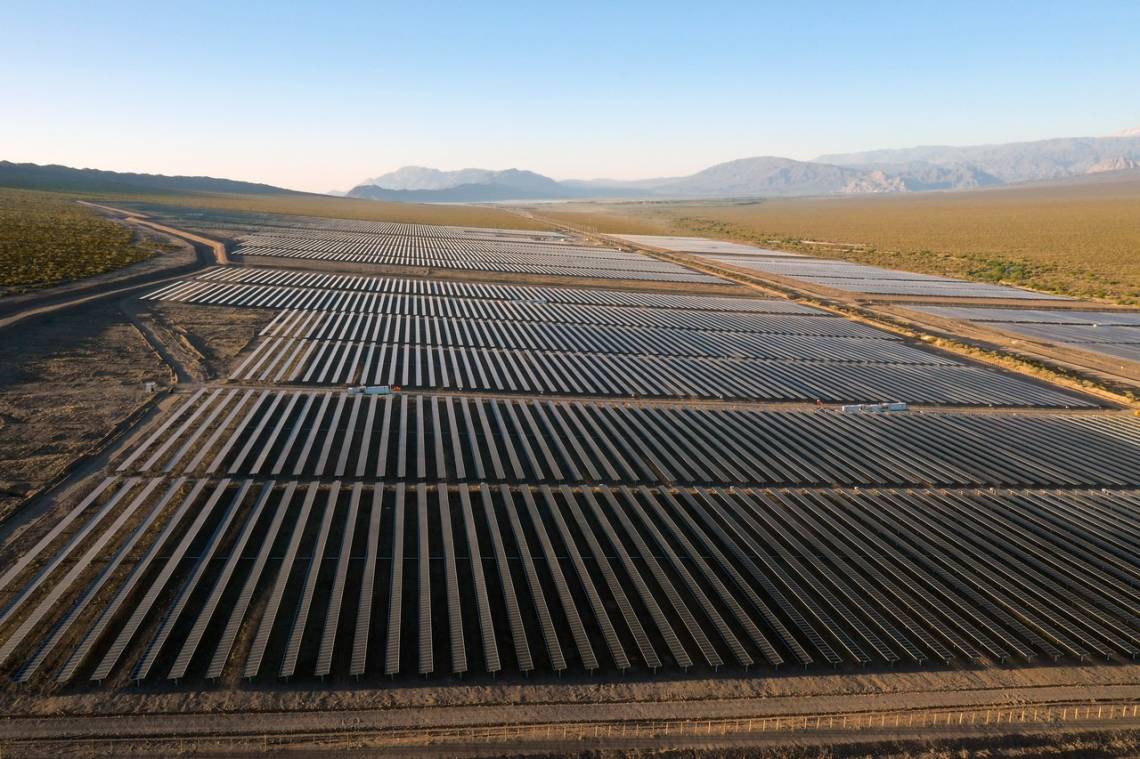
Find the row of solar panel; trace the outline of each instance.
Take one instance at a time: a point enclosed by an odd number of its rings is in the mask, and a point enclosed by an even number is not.
[[[945,308],[941,309],[919,309],[940,316],[979,322],[991,327],[1038,341],[1140,363],[1140,313],[1119,311],[1091,312],[1060,310],[1054,312],[1037,310],[1024,312],[1012,309],[996,309]]]
[[[1094,403],[1017,377],[975,367],[956,365],[926,365],[665,356],[437,347],[270,338],[262,341],[231,373],[231,380],[312,384],[389,384],[412,388],[554,395],[683,398],[822,402],[835,403],[901,401],[916,404],[1024,407],[1091,407]]]
[[[516,274],[531,274],[601,279],[699,283],[728,285],[724,280],[670,264],[657,265],[648,258],[644,263],[632,261],[617,263],[609,267],[599,265],[592,259],[566,257],[553,261],[540,257],[527,257],[507,255],[497,259],[481,260],[471,256],[455,257],[433,257],[417,255],[321,252],[273,247],[239,247],[230,254],[241,258],[260,257],[305,261],[328,261],[358,264],[411,267],[422,269],[447,269]]]
[[[421,395],[369,396],[234,388],[199,391],[184,401],[116,464],[118,472],[282,475],[530,482],[672,483],[781,485],[1126,486],[1140,478],[1140,419],[1112,416],[986,414],[848,415],[830,412],[791,412],[543,401],[516,401]]]
[[[495,348],[568,352],[670,356],[700,356],[873,363],[958,364],[954,360],[889,339],[859,338],[820,335],[830,320],[794,317],[782,317],[796,322],[787,326],[788,332],[759,333],[686,330],[667,328],[536,322],[517,322],[478,318],[381,316],[329,311],[286,311],[263,330],[262,335],[375,343],[395,343],[427,346]],[[810,334],[795,334],[796,324],[805,323]],[[849,324],[839,320],[835,326]]]
[[[151,217],[186,228],[223,229],[247,233],[269,231],[281,234],[300,235],[352,234],[357,235],[390,235],[455,239],[522,241],[562,244],[572,240],[566,233],[550,230],[471,227],[448,225],[434,225],[259,213],[246,211],[228,211],[161,204],[137,203],[126,201],[123,205],[144,211]]]
[[[871,294],[1015,299],[1020,300],[1064,300],[1062,296],[979,282],[973,282],[947,277],[902,271],[826,258],[819,258],[704,238],[626,235],[617,235],[618,239],[667,250],[695,254],[726,265],[788,277],[841,290]]]
[[[498,321],[529,321],[549,323],[611,324],[617,326],[637,326],[716,331],[744,331],[845,336],[884,337],[885,333],[867,326],[821,313],[780,313],[781,309],[772,309],[772,314],[758,311],[734,312],[677,308],[661,308],[487,300],[447,296],[359,293],[318,289],[206,282],[196,280],[177,282],[146,295],[144,299],[243,307],[328,311],[350,313],[377,313],[440,317],[477,318]]]
[[[225,282],[275,285],[300,288],[342,290],[411,295],[449,296],[453,298],[521,301],[531,304],[562,304],[631,307],[637,309],[655,309],[771,313],[797,313],[824,316],[825,312],[787,300],[766,298],[693,295],[673,293],[475,282],[384,276],[373,276],[258,267],[214,267],[201,273],[197,279]]]
[[[572,244],[559,244],[489,240],[467,238],[421,237],[390,235],[347,235],[321,231],[308,234],[275,233],[247,235],[240,240],[244,248],[268,247],[345,254],[398,255],[429,258],[448,258],[455,257],[489,261],[520,258],[540,260],[545,256],[555,259],[579,259],[596,261],[600,267],[617,262],[645,262],[673,266],[639,254],[626,252],[615,248]]]
[[[855,264],[831,259],[780,259],[752,256],[734,256],[715,255],[708,258],[723,264],[788,277],[841,290],[873,294],[927,296],[939,296],[953,298],[995,298],[1021,300],[1065,300],[1062,296],[999,285],[905,272]]]
[[[796,664],[938,663],[1135,657],[1140,651],[1140,546],[1135,493],[1108,496],[1097,492],[819,491],[540,487],[405,485],[108,478],[68,512],[0,577],[6,604],[1,614],[0,661],[20,683],[46,671],[61,683],[85,677],[93,680],[241,676],[384,675],[581,669],[585,671]]]

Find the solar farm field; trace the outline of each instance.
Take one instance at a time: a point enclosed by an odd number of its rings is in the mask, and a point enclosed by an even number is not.
[[[1133,530],[1136,501],[1092,491],[895,492],[883,491],[539,486],[421,483],[131,477],[105,480],[0,578],[7,588],[31,560],[51,558],[6,607],[3,619],[15,622],[0,651],[18,683],[45,675],[60,681],[219,678],[230,668],[244,677],[418,675],[579,670],[606,672],[705,669],[854,664],[960,666],[981,662],[1132,658],[1139,650],[1134,618],[1138,567],[1127,558],[1130,540],[1104,541],[1104,530]],[[58,551],[38,554],[66,529],[76,536]],[[92,562],[104,546],[120,544],[96,572]],[[71,569],[46,586],[46,572],[66,562]],[[57,620],[46,637],[31,635],[46,618]],[[76,624],[77,643],[60,646]]]
[[[798,254],[703,238],[636,235],[613,235],[618,239],[668,250],[695,254],[725,265],[774,274],[839,290],[876,295],[916,296],[954,298],[979,298],[1050,301],[1068,299],[1063,296],[1006,286],[975,282],[935,275],[900,271],[834,259],[812,257]]]
[[[557,288],[464,288],[445,285],[430,293],[417,291],[413,280],[333,276],[306,286],[219,282],[211,271],[198,281],[179,281],[146,297],[159,300],[244,307],[273,306],[281,312],[264,330],[258,346],[231,373],[232,380],[301,384],[387,383],[412,388],[627,397],[679,397],[760,400],[874,401],[871,392],[928,404],[1007,406],[1080,406],[1083,400],[977,368],[905,343],[875,329],[785,301],[742,300],[741,310],[724,313],[725,300],[670,295],[649,299],[610,294],[610,303],[563,303],[587,297]]]
[[[291,261],[327,261],[351,264],[391,265],[432,269],[451,269],[501,273],[578,276],[596,278],[718,284],[719,280],[677,265],[614,249],[571,243],[560,235],[522,234],[512,231],[490,234],[483,230],[439,228],[425,235],[421,226],[361,224],[345,230],[333,230],[323,227],[286,228],[243,236],[235,254],[245,261],[256,262],[266,259],[285,259]]]
[[[56,693],[163,688],[178,692],[279,687],[387,688],[406,683],[568,678],[631,683],[661,678],[784,677],[793,672],[980,671],[1058,662],[1120,667],[1140,653],[1140,419],[1068,389],[972,363],[830,312],[786,300],[745,295],[742,288],[682,266],[556,233],[263,217],[236,242],[235,264],[155,285],[139,305],[263,313],[266,327],[237,355],[223,380],[179,386],[157,414],[130,432],[92,475],[0,544],[0,670],[16,687]],[[907,403],[905,412],[851,413],[839,404]],[[329,258],[362,267],[349,272],[305,267]],[[527,283],[532,272],[553,278],[551,285]],[[496,278],[464,281],[465,270]]]
[[[988,325],[1038,342],[1074,348],[1140,364],[1140,312],[1120,311],[1096,311],[965,308],[931,306],[919,309],[935,315]]]

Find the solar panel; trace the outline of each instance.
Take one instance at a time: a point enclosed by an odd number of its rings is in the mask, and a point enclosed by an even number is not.
[[[430,568],[430,552],[427,498],[427,490],[425,486],[415,487],[417,502],[417,525],[418,543],[417,556],[419,599],[418,615],[419,648],[419,674],[430,674],[434,669],[434,656],[432,640],[431,591]]]
[[[369,530],[367,540],[365,562],[362,575],[350,672],[354,676],[363,675],[366,669],[368,645],[372,611],[374,586],[383,507],[384,487],[383,483],[378,483],[374,488],[369,519]]]
[[[297,482],[290,482],[286,486],[273,510],[272,518],[265,534],[262,538],[261,546],[238,597],[231,610],[228,620],[207,670],[207,677],[211,679],[220,678],[228,660],[239,630],[259,582],[261,576],[275,542],[297,486]]]
[[[504,485],[499,488],[500,496],[509,521],[525,574],[531,596],[547,648],[551,669],[560,672],[568,667],[558,639],[532,556],[510,489]],[[583,662],[589,661],[583,656]]]
[[[444,554],[445,580],[453,674],[461,674],[467,671],[467,658],[464,640],[461,599],[459,589],[454,540],[447,486],[442,482],[436,486]]]
[[[167,490],[109,560],[95,579],[89,583],[82,597],[74,603],[64,618],[54,626],[49,637],[20,669],[15,678],[17,682],[27,682],[76,620],[88,607],[133,548],[154,523],[175,493],[182,485],[185,480],[177,480]],[[153,479],[127,508],[127,513],[133,513],[161,481]],[[25,627],[32,627],[36,618],[41,618],[50,607],[44,605],[57,603],[59,596],[54,601],[50,593],[39,608],[30,615]],[[63,592],[67,584],[66,580],[53,588],[53,594]],[[5,644],[14,647],[18,643],[19,631]],[[100,545],[96,543],[91,552],[97,552]],[[82,571],[77,564],[76,574]],[[110,536],[113,532],[109,530],[104,534]]]
[[[352,488],[341,539],[341,545],[336,567],[333,585],[328,600],[325,623],[320,642],[315,674],[322,677],[331,672],[333,649],[335,643],[349,564],[363,483],[357,482]]]
[[[162,620],[161,627],[148,644],[142,658],[136,665],[130,678],[137,681],[146,678],[162,649],[178,622],[207,567],[225,537],[230,524],[236,516],[240,506],[253,483],[249,480],[244,480],[237,488],[227,508],[205,547],[198,557],[189,576],[182,585],[177,597],[172,604],[168,606]],[[221,496],[222,488],[228,487],[230,480],[224,478],[215,494]]]
[[[273,588],[261,617],[252,647],[246,661],[243,674],[248,678],[252,678],[259,673],[269,639],[272,633],[277,614],[284,597],[284,591],[289,581],[301,541],[305,531],[314,501],[315,501],[320,483],[312,482],[307,490],[291,534],[290,540],[278,571]]]
[[[289,637],[279,670],[279,676],[288,678],[294,674],[303,638],[307,625],[311,606],[339,496],[341,484],[339,480],[332,483],[310,560],[302,594],[295,614]]]
[[[230,580],[237,565],[240,561],[246,545],[259,520],[265,504],[271,496],[275,482],[269,481],[263,485],[261,491],[245,521],[243,528],[235,543],[231,545],[229,556],[207,599],[199,611],[198,615],[168,675],[168,679],[178,680],[184,676],[192,658]]]
[[[391,568],[385,662],[385,674],[390,676],[399,672],[400,666],[403,574],[404,564],[404,506],[406,487],[404,483],[398,483],[395,490]]]

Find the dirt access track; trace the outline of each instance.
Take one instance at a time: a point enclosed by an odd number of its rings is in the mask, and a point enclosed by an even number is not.
[[[483,754],[678,747],[821,745],[884,740],[925,740],[965,735],[998,736],[1043,730],[1119,730],[1140,727],[1140,666],[1128,665],[1108,670],[1100,667],[1052,667],[944,672],[817,675],[637,682],[477,685],[390,688],[353,684],[307,689],[281,685],[263,689],[193,692],[94,692],[56,697],[22,696],[16,690],[3,698],[5,718],[0,724],[0,748],[14,757],[35,747],[35,753],[67,753],[81,748],[160,753],[175,746],[197,750],[258,751],[268,747],[325,748],[354,746],[395,752]]]
[[[0,300],[0,330],[30,317],[45,314],[115,296],[125,297],[139,289],[216,264],[223,265],[229,262],[225,246],[220,242],[149,221],[140,214],[84,201],[77,201],[113,217],[129,227],[157,234],[188,246],[193,255],[177,253],[142,262],[117,271],[35,292],[7,297]]]

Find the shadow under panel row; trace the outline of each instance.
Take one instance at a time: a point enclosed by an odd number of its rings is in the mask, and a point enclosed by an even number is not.
[[[291,289],[349,291],[380,294],[430,296],[444,298],[513,301],[521,303],[623,307],[641,309],[700,310],[747,313],[788,313],[828,316],[825,312],[784,299],[757,297],[737,297],[554,286],[456,281],[435,279],[334,273],[291,269],[228,266],[210,268],[198,275],[196,281],[270,286]]]
[[[398,293],[375,293],[218,282],[203,280],[181,280],[146,295],[143,299],[219,306],[281,309],[287,312],[329,312],[330,318],[356,314],[394,315],[435,318],[460,318],[493,321],[582,324],[728,332],[780,333],[846,337],[891,338],[888,333],[823,312],[733,311],[687,307],[670,308],[666,307],[546,302],[542,299],[528,300],[494,300],[476,297]]]
[[[275,247],[240,247],[230,254],[242,258],[270,258],[305,261],[315,260],[374,265],[449,269],[469,271],[566,276],[596,279],[634,280],[731,285],[726,280],[692,271],[680,266],[644,258],[645,263],[630,261],[607,266],[599,265],[597,259],[568,257],[562,260],[547,256],[520,257],[505,255],[500,259],[481,260],[475,257],[430,257],[419,255],[322,252]]]
[[[979,486],[1130,487],[1140,480],[1140,419],[1111,416],[922,413],[918,414],[850,415],[826,411],[800,412],[419,395],[362,396],[344,393],[221,388],[200,391],[183,401],[114,463],[116,472],[314,477],[369,477],[416,480],[576,483],[580,482],[859,486]]]
[[[0,668],[19,683],[47,677],[65,683],[84,679],[120,684],[131,680],[413,676],[578,671],[613,673],[695,668],[708,671],[819,664],[923,667],[1044,660],[1126,660],[1140,654],[1140,575],[1137,496],[1084,491],[949,491],[591,488],[280,481],[107,478],[76,505],[65,505],[35,545],[8,562],[0,583]]]
[[[469,318],[358,314],[318,311],[285,311],[262,330],[262,336],[376,343],[398,343],[429,346],[494,348],[549,351],[777,359],[875,363],[954,364],[959,363],[932,352],[911,346],[885,335],[881,338],[834,336],[788,332],[755,333],[731,331],[536,322],[518,322]],[[826,319],[783,317],[809,322],[811,327],[826,326]]]
[[[656,264],[662,271],[678,266],[640,254],[607,247],[492,239],[457,239],[392,235],[296,235],[272,233],[260,233],[246,236],[240,241],[243,249],[267,247],[323,253],[403,256],[483,261],[488,262],[518,260],[539,262],[545,260],[555,263],[566,261],[595,261],[599,267],[615,268],[617,263]]]
[[[270,338],[260,340],[231,373],[230,380],[324,385],[387,384],[411,388],[559,395],[723,399],[844,403],[896,401],[940,405],[1071,408],[1096,406],[1092,402],[1013,375],[978,367],[959,365],[892,364],[565,352],[532,350],[497,350],[469,347],[439,347]]]

